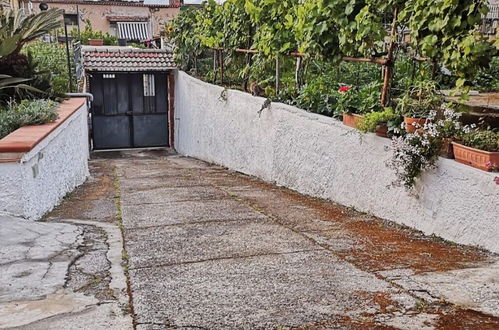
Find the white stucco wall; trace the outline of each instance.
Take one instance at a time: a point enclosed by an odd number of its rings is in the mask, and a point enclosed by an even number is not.
[[[86,180],[89,174],[88,166],[89,150],[88,140],[87,107],[83,106],[74,113],[29,152],[23,155],[20,162],[0,163],[0,215],[10,215],[23,217],[27,219],[37,220],[59,203],[64,196]]]
[[[390,158],[390,140],[370,134],[364,136],[334,119],[307,112],[294,107],[278,103],[272,103],[271,108],[263,111],[260,118],[257,113],[265,99],[229,89],[226,102],[220,98],[223,88],[205,83],[180,72],[176,75],[175,104],[175,147],[179,153],[221,165],[309,195],[328,199],[386,219],[418,229],[427,234],[433,234],[458,243],[480,246],[499,253],[499,186],[493,182],[495,175],[460,164],[453,160],[441,159],[437,170],[424,173],[412,196],[402,188],[386,188],[395,179],[392,171],[385,166],[385,161]]]

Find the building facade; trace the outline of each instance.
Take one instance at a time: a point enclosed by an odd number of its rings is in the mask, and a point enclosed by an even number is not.
[[[154,0],[126,1],[122,0],[104,1],[64,0],[29,1],[23,0],[21,4],[27,14],[40,12],[39,6],[42,2],[47,4],[49,8],[59,8],[64,10],[65,21],[70,27],[83,29],[88,21],[90,21],[93,29],[125,39],[149,40],[159,37],[164,30],[164,26],[169,22],[178,14],[181,4],[181,0]]]

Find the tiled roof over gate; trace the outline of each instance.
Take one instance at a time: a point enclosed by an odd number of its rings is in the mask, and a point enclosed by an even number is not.
[[[141,49],[129,47],[109,46],[85,46],[82,48],[84,60],[84,67],[86,71],[106,71],[111,72],[124,71],[128,72],[147,71],[163,71],[177,68],[173,59],[173,54],[165,50],[149,49]]]

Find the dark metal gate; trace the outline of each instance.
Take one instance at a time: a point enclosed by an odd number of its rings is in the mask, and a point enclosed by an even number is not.
[[[168,146],[168,93],[167,86],[168,72],[120,73],[93,72],[89,75],[90,90],[94,97],[94,101],[92,105],[92,133],[94,149],[103,149],[149,147]]]

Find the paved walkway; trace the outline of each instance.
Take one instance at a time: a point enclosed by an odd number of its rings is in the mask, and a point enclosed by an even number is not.
[[[496,259],[479,250],[454,246],[334,204],[306,197],[285,189],[281,189],[253,178],[196,160],[177,156],[116,160],[135,325],[140,329],[161,329],[169,327],[220,329],[297,327],[316,328],[392,326],[398,328],[453,328],[453,322],[458,322],[499,326],[499,320],[453,306],[445,301],[444,296],[490,313],[499,312],[499,284],[489,276],[499,275],[499,268],[488,265]],[[488,274],[477,271],[461,277],[459,269],[478,266],[488,267]]]
[[[160,152],[123,152],[97,154],[91,164],[92,178],[46,218],[50,221],[65,222],[71,219],[121,227],[124,239],[123,264],[127,279],[129,302],[122,310],[121,319],[129,312],[135,328],[152,330],[175,328],[198,329],[363,329],[367,328],[426,329],[499,329],[499,257],[477,249],[451,244],[333,203],[304,196],[259,180],[193,159]],[[98,297],[109,288],[105,287],[84,293]],[[113,283],[112,274],[106,277],[105,284]],[[117,253],[111,249],[108,255]]]

